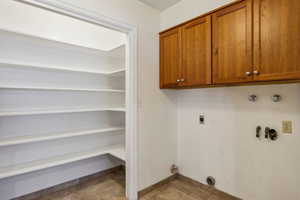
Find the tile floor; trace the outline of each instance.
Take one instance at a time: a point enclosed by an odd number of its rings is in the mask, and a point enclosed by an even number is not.
[[[142,197],[142,200],[239,200],[239,199],[231,196],[208,186],[196,183],[193,183],[189,181],[184,178],[176,178],[168,183],[147,194]]]
[[[68,188],[63,190],[44,197],[40,197],[34,200],[125,200],[125,177],[123,171],[116,171],[94,180],[90,180]],[[228,195],[222,192],[216,190],[210,187],[189,181],[184,178],[178,177],[166,184],[160,186],[154,190],[142,196],[140,200],[239,200],[236,198]]]
[[[82,182],[77,185],[68,188],[44,197],[36,199],[34,200],[126,200],[125,195],[125,175],[123,169],[118,171],[112,172],[99,178]]]

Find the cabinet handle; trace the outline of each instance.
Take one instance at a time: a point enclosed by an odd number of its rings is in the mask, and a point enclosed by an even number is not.
[[[250,72],[246,72],[246,74],[245,72],[246,76],[251,76],[253,74]]]
[[[256,70],[254,71],[253,72],[254,75],[259,75],[259,71]]]
[[[184,79],[179,80],[182,82],[183,82],[186,80]]]
[[[182,80],[179,79],[177,79],[176,82],[178,83]]]

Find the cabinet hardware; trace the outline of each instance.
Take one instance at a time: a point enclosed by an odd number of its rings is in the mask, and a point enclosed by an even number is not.
[[[180,79],[177,79],[176,82],[179,83],[180,81]]]
[[[251,76],[253,74],[250,72],[246,72],[246,74],[245,72],[246,76]]]
[[[184,79],[179,80],[182,82],[183,82],[186,80]]]
[[[254,75],[259,75],[259,71],[256,70],[254,71],[253,72]]]

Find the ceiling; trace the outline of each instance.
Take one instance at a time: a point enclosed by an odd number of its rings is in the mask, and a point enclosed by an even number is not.
[[[154,8],[158,9],[162,11],[181,1],[182,0],[138,0]]]

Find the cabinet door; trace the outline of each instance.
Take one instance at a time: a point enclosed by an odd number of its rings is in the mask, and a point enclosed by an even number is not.
[[[255,80],[279,80],[300,79],[300,0],[254,0],[254,69],[258,72],[254,77]]]
[[[180,29],[175,29],[164,33],[160,35],[160,88],[174,88],[178,87],[180,76],[181,78],[181,36]]]
[[[235,83],[253,81],[252,71],[253,73],[252,50],[252,0],[246,0],[223,9],[213,14],[213,83]]]
[[[211,84],[211,16],[197,19],[187,24],[182,27],[182,70],[183,74],[182,85],[185,86],[198,86]]]

